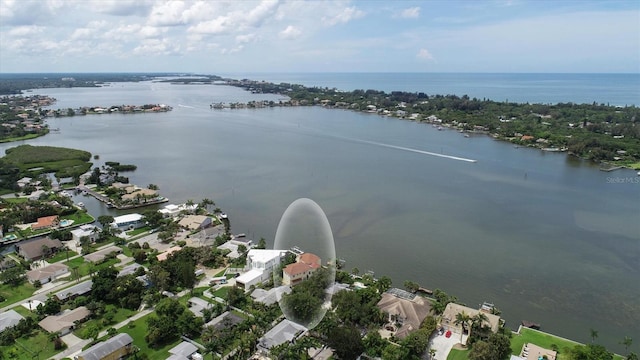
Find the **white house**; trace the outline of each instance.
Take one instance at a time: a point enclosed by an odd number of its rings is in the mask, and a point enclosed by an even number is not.
[[[130,230],[134,229],[139,228],[145,225],[145,223],[143,219],[143,215],[135,213],[129,214],[115,217],[113,222],[111,225],[112,227],[117,228],[121,230]]]
[[[247,254],[247,261],[246,272],[236,278],[236,284],[247,290],[252,286],[267,280],[272,276],[272,272],[276,267],[280,265],[281,259],[286,255],[286,251],[282,250],[251,249]]]
[[[97,240],[99,233],[99,228],[93,225],[86,224],[80,226],[80,227],[71,231],[72,236],[72,240],[76,242],[80,242],[80,238],[87,236],[91,242],[95,242]]]
[[[158,211],[165,217],[174,217],[178,215],[183,211],[190,214],[195,212],[198,206],[199,205],[195,204],[189,206],[185,204],[176,205],[174,204],[170,204],[165,206]]]

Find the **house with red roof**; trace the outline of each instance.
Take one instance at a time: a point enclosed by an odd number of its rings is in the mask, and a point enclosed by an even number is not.
[[[317,255],[310,253],[304,253],[298,256],[297,262],[287,265],[283,270],[283,277],[282,279],[283,285],[288,285],[293,286],[309,278],[317,269],[321,267],[321,259]]]

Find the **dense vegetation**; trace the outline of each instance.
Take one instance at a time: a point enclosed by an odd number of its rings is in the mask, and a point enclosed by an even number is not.
[[[21,177],[30,177],[35,178],[42,174],[49,173],[54,173],[57,178],[71,177],[76,178],[90,169],[92,164],[89,162],[91,155],[89,152],[79,150],[48,146],[21,145],[6,150],[6,156],[0,158],[0,190],[17,191],[19,190],[16,183]]]
[[[589,104],[562,103],[552,104],[537,104],[504,102],[453,95],[432,95],[394,91],[390,93],[373,90],[355,90],[347,93],[336,89],[313,87],[284,83],[276,84],[243,80],[229,83],[253,92],[285,94],[298,105],[322,105],[327,107],[351,109],[422,121],[434,122],[465,131],[485,132],[521,145],[567,151],[571,154],[596,161],[616,162],[621,165],[634,165],[640,168],[640,109],[635,106],[621,107],[595,103]]]

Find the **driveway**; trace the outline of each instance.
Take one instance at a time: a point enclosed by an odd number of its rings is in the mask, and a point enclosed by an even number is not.
[[[460,340],[459,334],[453,333],[451,337],[447,339],[444,334],[442,335],[435,335],[431,340],[427,349],[428,354],[428,349],[432,348],[436,350],[434,360],[446,360],[450,351],[454,345],[458,344]],[[466,334],[463,338],[464,342],[466,339]]]

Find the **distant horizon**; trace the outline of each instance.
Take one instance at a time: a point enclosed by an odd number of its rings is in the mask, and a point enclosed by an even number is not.
[[[173,74],[221,76],[220,74],[316,74],[413,74],[489,74],[538,74],[567,75],[640,75],[640,72],[541,72],[497,72],[493,71],[489,72],[457,71],[361,71],[270,71],[222,72],[218,73],[179,71],[155,71],[151,72],[145,71],[74,71],[26,72],[4,72],[0,71],[0,75],[7,74],[107,74],[139,74],[160,75]]]

